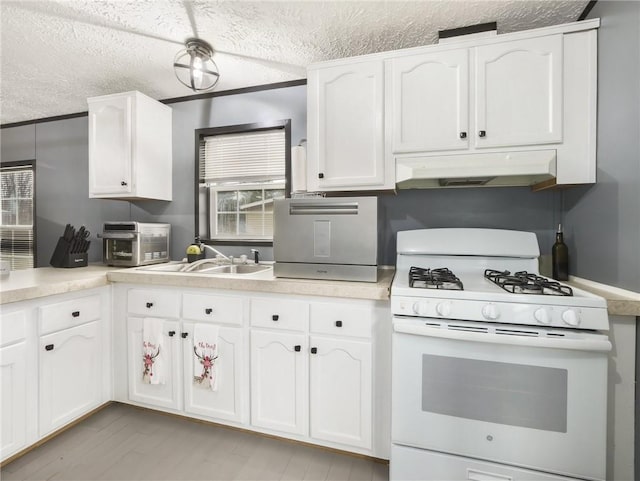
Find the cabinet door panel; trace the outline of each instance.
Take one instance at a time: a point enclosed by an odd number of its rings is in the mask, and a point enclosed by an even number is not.
[[[27,381],[26,360],[27,353],[25,342],[5,347],[0,349],[0,394],[2,398],[1,402],[0,453],[0,459],[5,459],[26,446],[27,417],[27,402],[26,385]]]
[[[102,384],[102,354],[98,320],[90,323],[68,329],[41,337],[39,347],[40,377],[39,381],[40,389],[39,403],[40,419],[40,435],[42,436],[84,414],[100,404],[100,392]]]
[[[132,192],[131,162],[132,158],[132,98],[127,96],[91,103],[89,110],[89,188],[90,194],[120,194]]]
[[[195,323],[183,323],[183,331],[190,334],[183,342],[184,384],[185,411],[215,419],[242,422],[244,401],[243,388],[245,384],[244,367],[244,346],[242,328],[220,327],[218,335],[217,384],[217,390],[213,391],[209,388],[194,385],[194,350],[193,335]]]
[[[555,143],[562,142],[562,132],[563,38],[559,35],[494,44],[475,48],[476,60],[476,131],[474,135],[476,148]],[[486,133],[482,137],[480,131]]]
[[[387,97],[392,99],[391,108],[393,139],[393,153],[400,153],[464,149],[468,148],[468,48],[450,51],[431,53],[398,58],[388,61],[391,81],[387,86]]]
[[[372,364],[370,343],[313,336],[311,340],[311,348],[317,348],[317,352],[310,355],[310,394],[311,436],[315,438],[370,449],[372,441]]]
[[[129,400],[151,405],[173,409],[180,409],[180,370],[179,362],[180,336],[179,323],[175,321],[163,321],[163,359],[165,372],[164,376],[165,384],[148,384],[143,381],[143,318],[129,318],[127,330],[128,350],[128,362]]]
[[[309,145],[310,169],[310,189],[333,190],[382,186],[385,180],[384,163],[384,81],[382,61],[353,63],[352,65],[327,68],[309,73],[313,78],[311,88],[316,90],[310,94],[310,116],[314,116]]]
[[[306,335],[254,330],[251,333],[251,423],[255,426],[295,434],[306,435],[308,430],[308,360]],[[295,346],[301,346],[297,352]]]

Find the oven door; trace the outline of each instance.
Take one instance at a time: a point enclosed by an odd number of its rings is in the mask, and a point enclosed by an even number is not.
[[[605,479],[606,450],[607,351],[612,347],[605,336],[587,333],[579,339],[567,340],[519,335],[517,325],[509,335],[482,332],[482,323],[468,323],[478,327],[448,328],[434,327],[439,320],[395,317],[393,323],[392,443],[433,450],[587,479]]]

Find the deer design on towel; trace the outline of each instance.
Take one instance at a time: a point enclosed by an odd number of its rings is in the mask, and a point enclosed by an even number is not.
[[[143,352],[143,363],[144,367],[143,374],[142,378],[144,383],[150,383],[150,380],[153,375],[153,365],[156,359],[160,353],[160,345],[155,352]]]
[[[205,355],[203,349],[203,355],[199,354],[196,346],[194,346],[194,353],[199,360],[202,367],[202,371],[201,376],[195,375],[193,381],[206,387],[210,387],[214,383],[212,371],[213,366],[218,357],[219,356]],[[214,346],[214,353],[215,351],[215,344]]]

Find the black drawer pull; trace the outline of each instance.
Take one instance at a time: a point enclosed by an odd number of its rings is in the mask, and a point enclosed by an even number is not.
[[[466,139],[467,136],[467,132],[460,132],[460,134],[459,135],[461,139]]]
[[[335,323],[336,327],[342,327],[343,324],[341,320],[337,320]]]
[[[317,347],[313,347],[312,346],[311,351],[312,354],[316,354],[317,352]]]
[[[296,352],[300,352],[301,351],[301,347],[300,345],[296,345],[295,347],[294,345],[294,349]]]
[[[187,332],[183,332],[182,334],[181,332],[181,337],[184,339],[188,337],[188,333]]]
[[[126,181],[121,181],[121,186],[126,186],[128,185]]]
[[[318,176],[318,178],[323,179],[324,177],[324,173],[319,173]]]
[[[278,321],[279,319],[279,315],[275,314],[273,315],[272,316],[272,320],[274,321]]]
[[[211,308],[206,308],[205,311],[206,314],[208,315],[212,313],[213,309]]]
[[[54,344],[49,344],[45,346],[45,350],[48,351],[50,351],[54,349]]]
[[[482,130],[480,130],[479,133],[479,137],[483,137],[482,138],[486,137],[486,131]]]
[[[75,318],[80,316],[80,312],[78,311],[73,311],[72,313],[72,317],[74,317]]]
[[[151,308],[153,305],[153,303],[151,302],[147,302],[146,305],[147,308]]]
[[[169,337],[173,337],[176,333],[175,331],[169,331],[168,333]]]

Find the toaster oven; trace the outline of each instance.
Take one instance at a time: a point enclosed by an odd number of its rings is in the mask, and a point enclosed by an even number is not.
[[[103,262],[108,265],[115,266],[140,266],[170,261],[169,254],[170,224],[162,223],[144,223],[132,221],[124,221],[120,222],[105,222],[102,235],[103,243]]]

